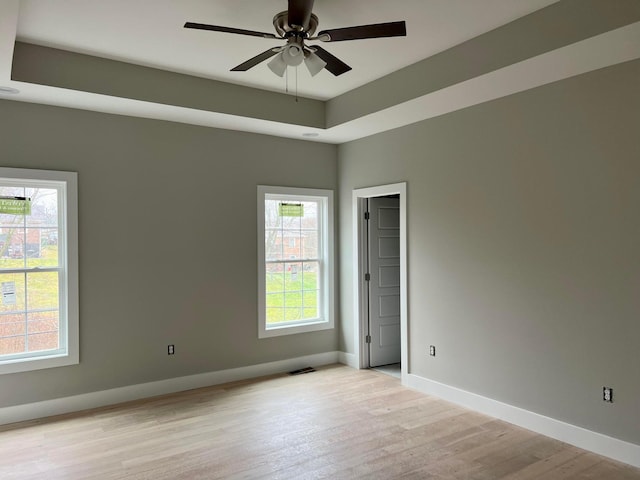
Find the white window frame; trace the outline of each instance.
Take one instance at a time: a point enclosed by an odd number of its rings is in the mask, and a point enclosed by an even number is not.
[[[334,328],[334,222],[333,190],[269,186],[259,185],[257,198],[258,224],[258,338],[264,338],[330,329]],[[266,266],[265,243],[265,201],[268,196],[276,196],[291,202],[302,201],[320,201],[319,229],[321,234],[319,249],[321,279],[319,283],[320,289],[320,318],[311,322],[307,321],[268,327],[266,321]]]
[[[58,221],[59,227],[58,246],[60,250],[59,295],[60,348],[54,352],[35,352],[31,355],[10,359],[0,359],[0,374],[7,374],[79,364],[79,318],[78,285],[78,217],[77,194],[77,173],[71,172],[10,168],[0,167],[0,179],[6,179],[19,185],[21,181],[26,186],[40,185],[50,188],[58,188]]]

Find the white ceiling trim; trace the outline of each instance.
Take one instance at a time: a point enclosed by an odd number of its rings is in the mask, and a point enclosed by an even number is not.
[[[8,83],[10,81],[13,55],[19,11],[19,0],[3,0],[0,18],[0,86],[9,86]]]
[[[12,81],[7,85],[20,90],[20,95],[12,96],[12,100],[93,111],[104,113],[168,121],[207,127],[262,134],[288,138],[301,139],[328,143],[323,129],[221,113],[142,101],[34,84]],[[319,138],[307,138],[302,135],[311,132],[320,134]]]

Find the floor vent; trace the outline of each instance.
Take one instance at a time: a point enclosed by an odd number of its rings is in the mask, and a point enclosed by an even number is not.
[[[289,372],[289,375],[297,375],[309,373],[317,371],[314,368],[310,367],[306,367],[301,369],[300,369]]]

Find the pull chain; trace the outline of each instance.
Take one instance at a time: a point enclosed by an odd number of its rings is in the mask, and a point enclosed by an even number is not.
[[[295,67],[295,101],[297,104],[299,100],[298,93],[298,67]],[[289,68],[287,67],[285,71],[285,91],[288,95],[289,91]]]

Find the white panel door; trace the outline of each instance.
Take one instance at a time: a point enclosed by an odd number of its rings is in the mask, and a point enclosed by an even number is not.
[[[399,198],[370,198],[369,205],[368,238],[369,268],[370,278],[368,283],[369,289],[369,305],[370,367],[399,363],[401,358],[400,325],[400,261]]]

